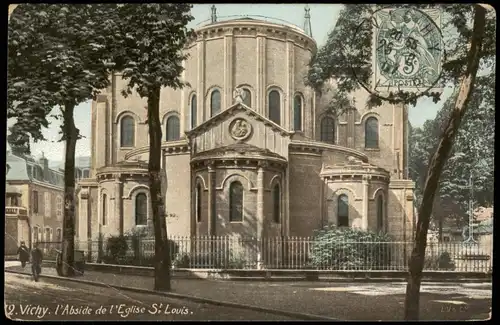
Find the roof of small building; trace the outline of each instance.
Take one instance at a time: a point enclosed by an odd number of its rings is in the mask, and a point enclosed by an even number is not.
[[[336,164],[331,166],[329,165],[323,165],[323,172],[333,171],[337,172],[347,171],[345,172],[356,170],[371,170],[383,173],[389,175],[389,171],[385,170],[385,169],[370,163],[363,161],[352,156],[348,156],[345,162]]]
[[[10,168],[6,176],[6,181],[36,181],[58,186],[64,186],[64,176],[62,172],[49,168],[48,173],[44,173],[43,170],[44,166],[40,162],[29,156],[22,157],[15,155],[11,152],[7,152],[6,162]]]

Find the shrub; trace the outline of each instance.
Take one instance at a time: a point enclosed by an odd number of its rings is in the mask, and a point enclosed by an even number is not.
[[[449,271],[455,270],[455,265],[453,260],[449,252],[446,251],[441,253],[437,256],[426,256],[424,263],[424,269],[431,270],[451,270]]]
[[[391,238],[386,234],[369,232],[351,228],[341,228],[331,225],[323,228],[315,232],[313,241],[309,256],[309,266],[314,268],[338,270],[361,269],[367,270],[380,269],[384,269],[390,266],[391,248],[390,244]]]
[[[128,247],[127,238],[121,235],[119,236],[112,236],[108,238],[107,243],[107,255],[102,258],[105,263],[116,263],[121,264],[122,260],[126,260],[125,259],[127,255]]]

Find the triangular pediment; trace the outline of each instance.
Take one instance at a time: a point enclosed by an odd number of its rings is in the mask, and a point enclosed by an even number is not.
[[[192,153],[196,154],[218,148],[232,145],[236,143],[245,143],[268,151],[274,153],[283,157],[287,157],[288,151],[288,146],[292,133],[286,130],[280,126],[242,103],[237,103],[216,115],[190,131],[185,133],[191,143]]]
[[[217,114],[193,129],[189,131],[185,132],[188,138],[192,138],[205,132],[214,126],[222,121],[232,117],[237,113],[242,112],[253,119],[260,122],[265,125],[269,127],[274,131],[278,132],[283,136],[290,136],[292,133],[286,130],[279,125],[268,119],[242,103],[236,103],[225,110]]]

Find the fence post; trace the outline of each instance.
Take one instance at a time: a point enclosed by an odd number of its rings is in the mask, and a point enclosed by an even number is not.
[[[262,241],[260,237],[260,236],[256,238],[257,254],[257,268],[258,270],[262,270],[263,263],[262,258]]]

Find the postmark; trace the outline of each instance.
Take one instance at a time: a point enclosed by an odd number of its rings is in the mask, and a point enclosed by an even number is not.
[[[443,87],[441,83],[442,64],[445,59],[445,51],[442,33],[440,27],[441,23],[441,11],[437,9],[423,10],[408,6],[394,8],[385,7],[374,11],[372,15],[361,22],[356,31],[356,35],[372,33],[372,55],[370,64],[364,66],[372,68],[369,77],[364,79],[355,73],[360,70],[356,63],[351,62],[352,70],[356,79],[361,86],[374,95],[382,99],[394,101],[400,101],[412,97],[419,97],[427,93],[441,92]],[[356,37],[352,40],[356,43]]]

